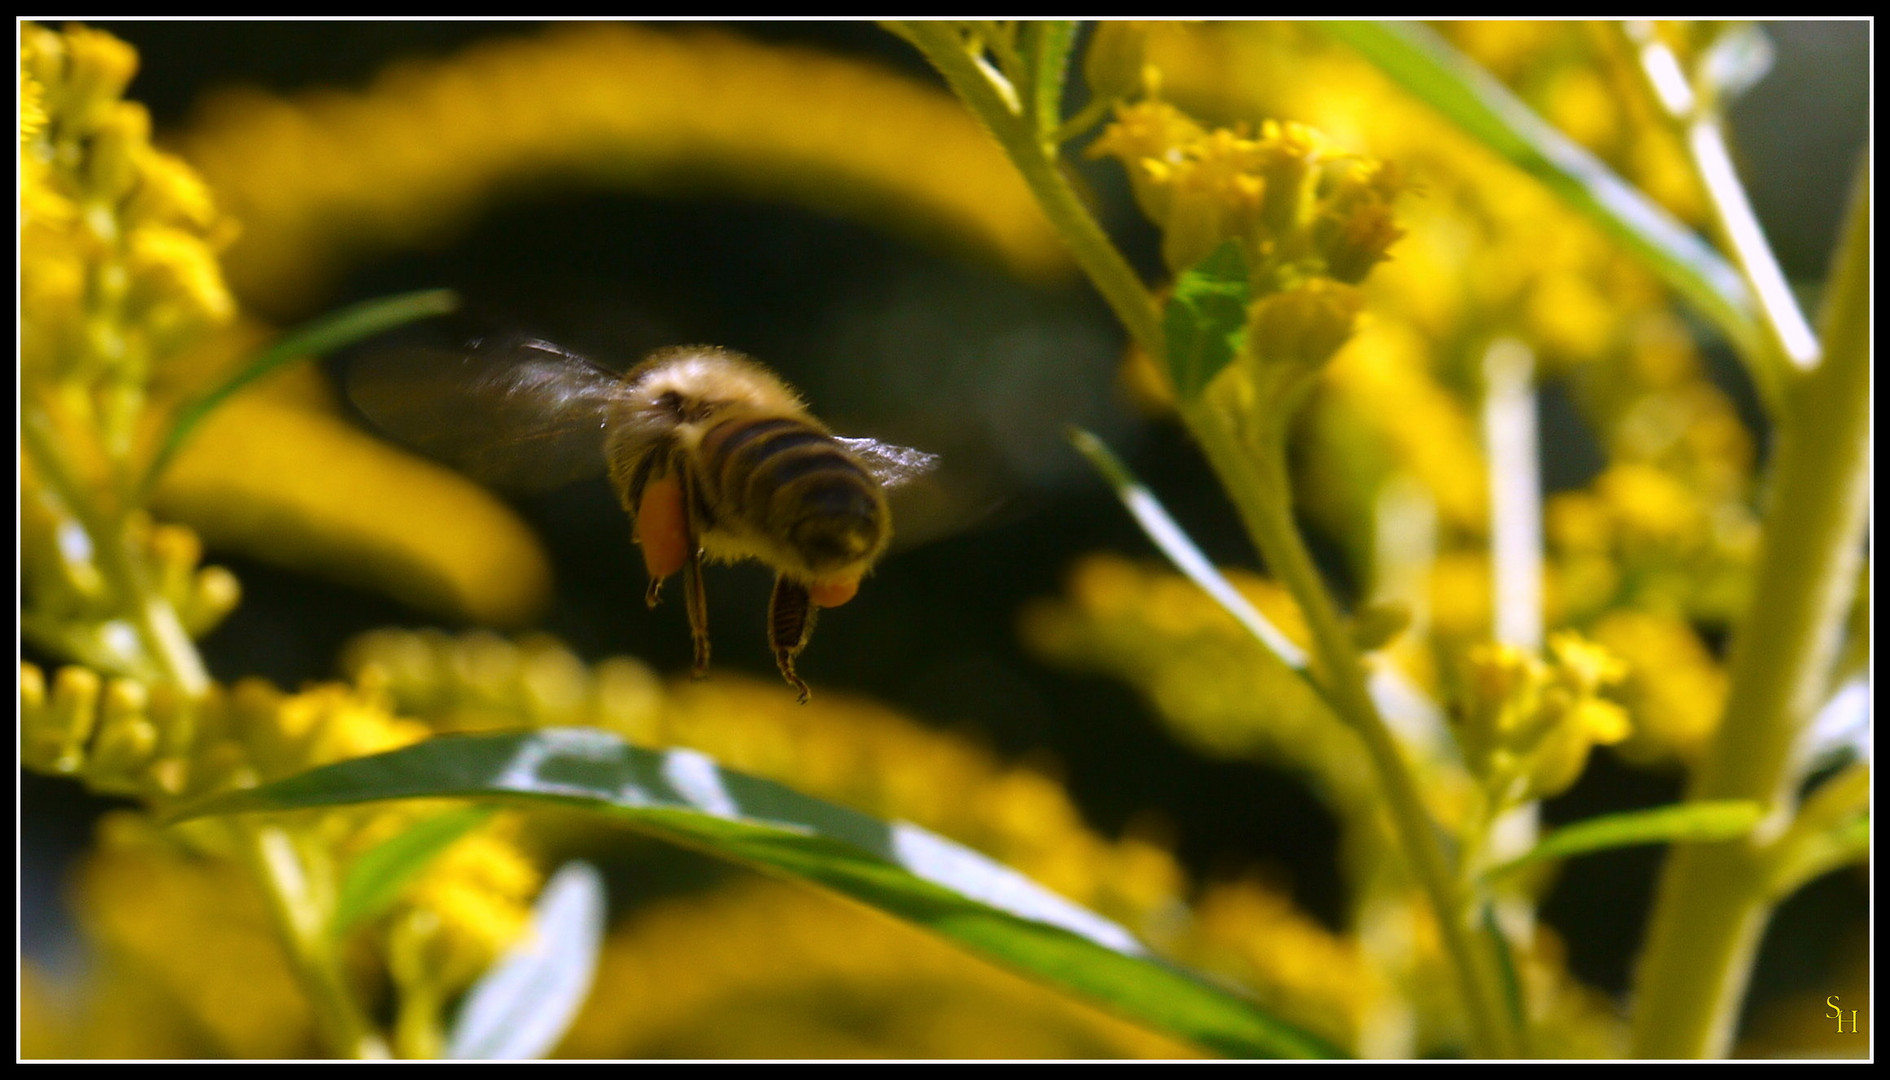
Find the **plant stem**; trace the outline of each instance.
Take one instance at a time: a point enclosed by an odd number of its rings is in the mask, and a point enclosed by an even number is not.
[[[33,465],[91,541],[96,566],[123,615],[136,632],[151,670],[126,673],[145,678],[155,673],[176,686],[188,699],[200,699],[209,688],[210,679],[201,659],[171,605],[152,590],[138,552],[131,551],[125,512],[109,513],[97,505],[92,492],[75,476],[61,449],[60,438],[44,410],[28,402],[21,411],[21,435]]]
[[[1390,810],[1400,842],[1434,910],[1446,954],[1457,974],[1477,1054],[1505,1057],[1514,1051],[1496,960],[1486,941],[1468,931],[1470,907],[1460,894],[1428,815],[1395,741],[1367,692],[1363,665],[1293,523],[1282,440],[1275,454],[1250,454],[1212,408],[1199,399],[1181,410],[1267,563],[1291,588],[1313,633],[1327,695],[1340,717],[1360,735],[1390,798]],[[953,28],[945,23],[901,23],[899,32],[918,47],[1007,152],[1080,265],[1142,350],[1157,360],[1167,354],[1160,309],[1145,286],[1077,196],[1060,170],[1055,124],[1045,124],[1048,134],[1034,130],[1028,119],[1012,108]]]
[[[231,824],[250,868],[263,887],[274,922],[302,988],[308,995],[324,1045],[338,1056],[356,1059],[384,1059],[390,1056],[385,1043],[362,1014],[335,963],[336,956],[327,935],[328,920],[325,905],[317,904],[305,868],[290,835],[280,827],[258,826],[238,819]]]
[[[1719,1056],[1728,1050],[1762,930],[1774,899],[1768,887],[1773,842],[1787,827],[1799,768],[1798,739],[1820,702],[1856,581],[1869,491],[1870,267],[1868,167],[1860,169],[1844,237],[1831,274],[1823,330],[1824,359],[1789,387],[1779,427],[1752,600],[1733,642],[1728,707],[1689,788],[1688,799],[1754,799],[1769,810],[1767,819],[1749,842],[1681,846],[1671,853],[1659,890],[1639,975],[1634,1051],[1652,1057]]]
[[[1694,178],[1706,195],[1714,227],[1757,302],[1757,336],[1750,338],[1731,337],[1734,346],[1740,348],[1773,418],[1781,413],[1783,389],[1792,376],[1817,363],[1818,345],[1763,234],[1755,212],[1734,167],[1725,139],[1723,118],[1711,93],[1704,97],[1687,81],[1678,58],[1644,20],[1630,20],[1612,25],[1636,60],[1633,66],[1645,93],[1658,105],[1672,135],[1685,147]]]
[[[1293,521],[1283,433],[1272,433],[1243,444],[1221,414],[1204,399],[1183,407],[1183,414],[1269,568],[1291,590],[1312,635],[1317,678],[1336,713],[1362,740],[1388,800],[1386,809],[1407,860],[1433,910],[1445,955],[1454,969],[1471,1032],[1472,1052],[1481,1057],[1511,1057],[1517,1049],[1507,1017],[1497,960],[1487,941],[1470,929],[1471,906],[1459,886],[1399,746],[1368,693],[1363,663]]]
[[[1054,136],[1042,139],[1025,117],[1012,109],[948,23],[912,22],[901,27],[976,117],[988,128],[1018,169],[1071,253],[1138,345],[1153,358],[1165,355],[1162,326],[1156,301],[1089,212],[1060,170]]]

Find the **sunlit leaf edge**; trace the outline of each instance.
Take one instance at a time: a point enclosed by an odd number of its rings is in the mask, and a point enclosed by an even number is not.
[[[1276,1018],[1233,993],[1148,954],[1124,930],[977,853],[909,824],[883,821],[720,766],[696,751],[639,749],[600,729],[550,728],[531,732],[446,736],[383,754],[341,762],[259,787],[206,800],[180,810],[177,820],[216,814],[290,810],[403,798],[479,798],[555,802],[600,813],[629,827],[733,861],[821,886],[900,918],[1041,981],[1073,991],[1130,1019],[1233,1057],[1334,1057],[1340,1052],[1325,1041]]]

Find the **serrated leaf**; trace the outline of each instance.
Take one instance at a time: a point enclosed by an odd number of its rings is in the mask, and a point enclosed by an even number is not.
[[[571,862],[560,869],[546,885],[534,909],[527,933],[467,994],[448,1037],[446,1057],[458,1060],[530,1060],[544,1057],[557,1045],[588,995],[594,977],[606,920],[605,888],[600,873],[583,862]]]
[[[1712,246],[1517,99],[1505,86],[1426,27],[1409,22],[1335,21],[1320,24],[1325,33],[1352,46],[1392,79],[1495,152],[1530,174],[1642,259],[1660,278],[1690,301],[1747,355],[1757,355],[1760,335],[1752,295],[1735,269]],[[1766,386],[1767,372],[1754,372]]]
[[[179,817],[343,805],[397,798],[497,798],[558,803],[584,809],[643,832],[762,869],[817,884],[881,910],[1049,984],[1087,997],[1133,1020],[1234,1057],[1336,1057],[1332,1046],[1266,1013],[1248,1000],[1156,959],[1129,932],[974,851],[912,825],[880,820],[720,766],[698,751],[639,749],[597,729],[555,728],[535,732],[447,736],[380,755],[346,761],[186,808]]]
[[[431,860],[460,838],[489,819],[496,808],[489,806],[460,807],[422,820],[405,831],[367,851],[352,861],[339,886],[329,932],[338,937],[358,923],[380,914],[397,899],[405,885],[430,864]]]
[[[1723,800],[1687,803],[1601,816],[1565,826],[1552,832],[1526,854],[1491,871],[1491,876],[1501,875],[1536,862],[1621,847],[1663,843],[1726,841],[1744,836],[1756,826],[1762,815],[1760,804],[1746,800]]]
[[[1229,240],[1179,276],[1163,313],[1169,375],[1179,396],[1185,401],[1198,397],[1212,379],[1238,355],[1243,339],[1248,305],[1249,271],[1238,243]]]

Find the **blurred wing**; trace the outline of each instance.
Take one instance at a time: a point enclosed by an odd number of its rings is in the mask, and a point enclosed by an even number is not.
[[[367,417],[394,437],[489,484],[520,492],[542,491],[605,471],[604,439],[611,403],[624,390],[620,375],[545,342],[517,338],[478,342],[466,350],[407,348],[370,354],[356,363],[348,378],[348,395]]]
[[[837,441],[853,454],[887,490],[895,489],[931,472],[938,467],[938,456],[911,448],[881,443],[872,439],[836,437]]]

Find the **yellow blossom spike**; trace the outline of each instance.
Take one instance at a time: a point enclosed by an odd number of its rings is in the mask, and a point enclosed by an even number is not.
[[[153,502],[164,514],[189,522],[212,545],[385,593],[428,611],[505,626],[530,620],[548,596],[551,570],[541,549],[522,523],[490,494],[450,471],[395,449],[335,416],[244,394],[213,413],[166,473]]]
[[[245,226],[226,263],[246,298],[275,313],[313,304],[331,276],[354,260],[440,238],[523,183],[568,185],[577,182],[657,193],[688,187],[786,201],[929,238],[960,237],[1029,277],[1058,273],[1068,264],[1065,252],[1003,155],[949,97],[914,81],[859,61],[721,35],[594,23],[554,28],[534,37],[484,43],[443,61],[412,61],[388,70],[365,93],[320,92],[286,100],[247,90],[211,101],[180,143]]]

